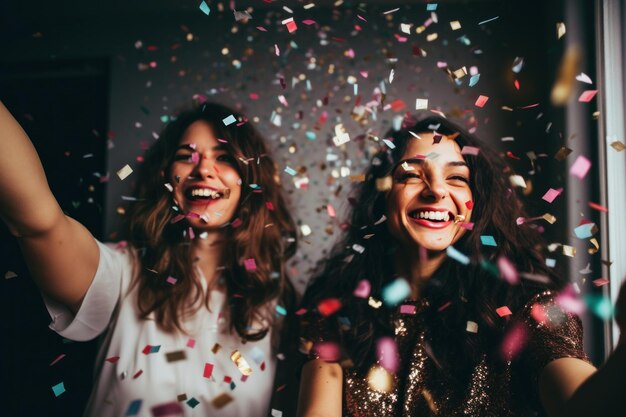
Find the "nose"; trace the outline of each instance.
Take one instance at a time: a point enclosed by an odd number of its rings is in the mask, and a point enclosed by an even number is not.
[[[196,165],[196,170],[198,174],[201,178],[214,178],[216,174],[216,167],[214,161],[205,154],[199,153],[198,156],[198,161]]]
[[[424,187],[421,193],[422,197],[431,200],[438,201],[446,197],[448,193],[446,183],[442,175],[438,173],[431,170],[424,173]]]

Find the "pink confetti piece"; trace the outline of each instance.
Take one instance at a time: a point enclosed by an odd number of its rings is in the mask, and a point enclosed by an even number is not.
[[[563,190],[562,188],[560,189],[555,189],[551,188],[543,195],[542,199],[550,203],[552,203],[556,197],[560,195]]]
[[[510,309],[506,306],[503,306],[496,309],[496,313],[501,317],[512,315],[512,313]]]
[[[353,293],[353,295],[360,298],[364,298],[364,299],[369,297],[371,289],[371,284],[369,281],[364,279],[364,280],[359,281],[359,282],[356,288]]]
[[[235,228],[239,227],[243,223],[241,219],[239,218],[237,218],[231,222],[231,227]]]
[[[290,34],[296,31],[297,30],[297,26],[296,22],[292,20],[286,23],[287,28]]]
[[[265,28],[261,26],[257,26],[256,28],[260,31],[265,32],[267,32],[267,28],[266,30]]]
[[[266,202],[266,208],[271,211],[274,211],[274,206],[272,202]]]
[[[214,365],[210,363],[205,363],[205,365],[203,373],[204,378],[210,379],[211,378],[214,367]]]
[[[597,93],[597,90],[587,90],[583,92],[578,99],[579,102],[589,102],[594,98]]]
[[[188,235],[190,240],[194,240],[195,239],[195,235],[194,231],[192,227],[188,227]]]
[[[440,312],[441,312],[448,308],[452,303],[451,301],[447,301],[447,302],[443,304],[443,305],[439,307],[437,311]]]
[[[166,280],[166,282],[172,285],[174,285],[177,281],[177,279],[171,276],[169,276]]]
[[[308,26],[315,24],[316,24],[316,21],[311,19],[305,19],[307,20],[303,20],[302,23]]]
[[[415,315],[417,310],[415,305],[405,304],[407,305],[401,305],[400,308],[400,313],[402,314]]]
[[[358,14],[357,13],[357,17],[361,20],[365,22],[367,22],[367,20]]]
[[[584,156],[580,154],[570,169],[570,175],[576,176],[580,179],[584,178],[588,172],[591,166],[591,162]]]
[[[516,285],[519,281],[519,275],[517,270],[513,263],[505,256],[500,256],[497,261],[497,265],[502,277],[505,281],[511,285]]]
[[[334,218],[336,217],[336,212],[334,208],[331,204],[328,204],[327,207],[327,212],[329,216],[329,217]]]
[[[377,341],[377,355],[380,365],[389,372],[394,373],[398,370],[399,364],[399,357],[398,353],[397,346],[394,339],[390,337],[383,337]]]
[[[253,100],[257,100],[259,99],[259,95],[256,93],[250,93],[249,96],[250,99]]]
[[[52,361],[49,365],[49,366],[53,366],[54,365],[64,358],[67,355],[63,354],[60,354],[59,356]]]
[[[360,75],[365,78],[368,78],[368,71],[360,71]]]
[[[465,223],[462,223],[461,226],[462,227],[467,230],[473,230],[474,224],[473,222],[469,222]]]
[[[588,202],[589,207],[598,211],[604,212],[608,212],[608,208],[593,202]]]
[[[194,348],[196,343],[195,339],[191,338],[189,338],[186,344],[186,346],[190,348]]]
[[[244,265],[247,271],[251,272],[256,271],[257,268],[256,263],[254,258],[250,258],[245,260],[244,261]]]
[[[521,352],[526,344],[528,337],[527,331],[522,324],[517,324],[511,328],[505,335],[501,347],[501,353],[503,358],[508,361],[513,359],[515,357]]]
[[[151,407],[152,417],[161,417],[173,415],[178,415],[183,413],[183,410],[181,406],[178,402],[172,401],[172,402],[161,404]]]
[[[280,56],[280,52],[279,48],[277,44],[274,45],[275,48],[275,52],[276,56]]]
[[[480,94],[475,103],[476,106],[482,109],[489,99],[489,97],[481,95]]]
[[[315,353],[320,359],[331,362],[332,361],[337,361],[340,357],[340,351],[339,347],[336,343],[328,342],[322,342],[316,344],[314,348]]]
[[[543,306],[541,304],[535,303],[531,308],[530,314],[533,319],[538,323],[543,324],[548,320],[548,317]]]
[[[474,156],[478,155],[480,150],[478,147],[468,146],[463,146],[462,151],[461,149],[461,154],[465,155],[469,154],[470,155],[474,155]]]
[[[596,287],[600,287],[608,284],[609,282],[609,280],[605,278],[599,278],[592,281],[593,283]]]

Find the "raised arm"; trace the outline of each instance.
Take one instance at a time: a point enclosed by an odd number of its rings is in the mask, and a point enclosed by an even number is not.
[[[343,372],[341,366],[335,363],[331,363],[318,359],[306,363],[303,367],[299,394],[297,417],[340,417],[342,412],[343,382]]]
[[[77,311],[94,276],[98,264],[99,252],[97,245],[89,231],[76,221],[64,215],[49,187],[39,157],[25,132],[0,101],[0,185],[0,215],[13,235],[17,237],[32,275],[42,290],[50,297],[64,304],[74,312]]]

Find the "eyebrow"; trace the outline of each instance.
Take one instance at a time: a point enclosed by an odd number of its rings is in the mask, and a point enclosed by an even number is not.
[[[179,145],[176,149],[177,151],[182,149],[183,150],[196,151],[196,149],[194,149],[191,145],[193,144],[181,144],[183,145]],[[222,144],[213,147],[212,150],[214,151],[227,150],[226,146]]]

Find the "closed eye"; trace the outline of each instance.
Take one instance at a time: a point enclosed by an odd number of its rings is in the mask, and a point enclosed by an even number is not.
[[[447,179],[454,180],[459,180],[464,182],[468,184],[469,184],[469,179],[467,177],[461,176],[452,176]]]
[[[231,155],[227,153],[223,153],[225,154],[220,154],[217,158],[218,161],[225,162],[231,164],[236,165],[236,159]]]
[[[419,174],[407,172],[402,174],[397,177],[397,180],[402,182],[405,181],[413,179],[416,179],[421,180],[421,176]]]
[[[176,154],[174,157],[174,161],[180,161],[191,162],[192,158],[192,155],[190,154]]]

